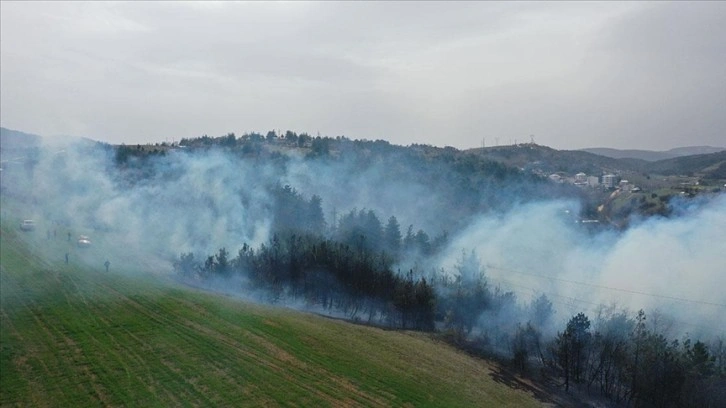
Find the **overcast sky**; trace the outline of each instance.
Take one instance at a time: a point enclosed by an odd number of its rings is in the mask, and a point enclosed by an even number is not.
[[[726,145],[726,2],[680,3],[469,2],[213,3],[173,2],[0,2],[0,7],[0,118],[3,127],[49,136],[64,134],[128,144],[177,140],[188,137],[278,129],[360,139],[385,139],[397,144],[422,143],[463,148],[528,141],[533,134],[536,142],[564,150],[596,146],[664,150],[682,145]]]

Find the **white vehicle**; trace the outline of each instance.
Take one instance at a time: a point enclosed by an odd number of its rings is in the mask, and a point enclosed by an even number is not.
[[[35,221],[30,219],[26,219],[21,222],[20,226],[21,230],[28,231],[34,230],[36,225],[35,226]]]
[[[87,247],[91,246],[91,242],[88,236],[82,235],[80,235],[78,240],[77,242],[77,246],[80,247]]]

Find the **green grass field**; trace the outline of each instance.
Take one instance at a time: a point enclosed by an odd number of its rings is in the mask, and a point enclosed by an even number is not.
[[[424,334],[380,330],[280,308],[260,306],[187,288],[157,273],[122,273],[116,264],[109,273],[72,262],[67,266],[61,257],[68,244],[60,237],[47,243],[44,228],[29,233],[18,230],[16,220],[4,216],[0,241],[0,406],[317,406],[497,406],[542,406],[530,393],[510,387],[497,380],[497,366],[464,354]]]

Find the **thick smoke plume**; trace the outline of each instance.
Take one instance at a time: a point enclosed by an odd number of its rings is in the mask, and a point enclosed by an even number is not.
[[[653,217],[636,223],[625,231],[588,231],[575,221],[581,203],[571,197],[564,200],[524,197],[521,186],[482,186],[461,202],[467,212],[452,204],[444,167],[427,170],[428,180],[371,153],[362,172],[360,162],[346,157],[310,159],[292,150],[268,159],[248,159],[220,150],[169,150],[162,154],[130,159],[119,167],[114,148],[80,141],[58,146],[46,146],[35,156],[35,165],[3,170],[3,191],[28,204],[17,218],[35,218],[41,230],[64,224],[77,235],[89,235],[98,257],[110,259],[115,266],[127,259],[141,259],[156,272],[168,272],[180,253],[194,252],[200,260],[224,247],[233,254],[245,243],[255,248],[271,239],[276,203],[269,187],[289,185],[307,197],[320,196],[328,230],[332,229],[341,215],[354,209],[373,209],[384,222],[391,216],[397,217],[404,233],[409,225],[435,234],[448,233],[448,245],[436,255],[402,258],[395,268],[405,273],[411,269],[422,276],[446,274],[455,278],[462,251],[474,251],[481,264],[481,270],[489,287],[514,292],[520,307],[509,315],[476,315],[480,322],[528,321],[524,306],[544,293],[556,307],[555,328],[581,310],[594,315],[605,306],[628,309],[631,314],[642,308],[664,316],[660,324],[675,335],[686,333],[708,336],[723,335],[726,298],[726,196],[700,202],[684,202],[672,218]]]
[[[577,210],[577,203],[555,201],[518,206],[507,213],[483,216],[455,237],[448,252],[438,261],[451,271],[462,248],[474,249],[482,261],[489,283],[515,292],[523,300],[533,299],[545,293],[555,305],[558,313],[555,323],[560,328],[573,315],[580,311],[595,315],[602,307],[615,305],[633,313],[639,309],[662,313],[670,318],[660,329],[671,329],[673,335],[681,335],[685,332],[708,337],[723,334],[726,299],[723,289],[726,285],[726,196],[722,196],[685,210],[676,218],[653,217],[632,226],[624,232],[605,231],[593,234],[583,229],[569,214]]]

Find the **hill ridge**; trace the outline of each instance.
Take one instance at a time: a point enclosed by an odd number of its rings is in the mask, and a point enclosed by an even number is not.
[[[640,149],[621,149],[602,147],[585,148],[579,150],[617,159],[621,159],[625,158],[632,159],[638,159],[648,161],[656,161],[685,156],[697,155],[715,153],[726,150],[726,147],[719,147],[703,145],[701,146],[686,146],[673,148],[666,150],[660,151]]]

